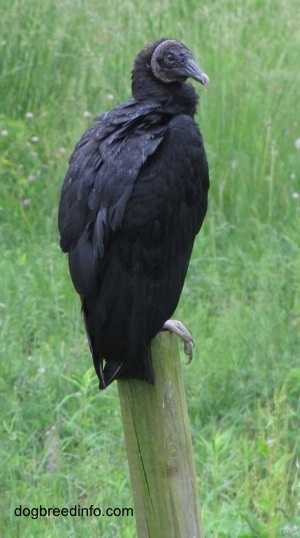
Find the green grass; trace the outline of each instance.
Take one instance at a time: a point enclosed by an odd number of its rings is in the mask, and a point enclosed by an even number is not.
[[[300,536],[299,416],[300,410],[300,259],[299,236],[300,198],[300,153],[294,142],[300,138],[299,99],[300,8],[297,0],[206,1],[180,0],[151,3],[119,0],[112,7],[95,1],[11,0],[9,7],[0,0],[0,338],[1,378],[0,382],[1,428],[0,463],[0,532],[3,536],[132,538],[135,534],[133,517],[51,517],[35,519],[13,516],[15,506],[67,506],[132,507],[132,502],[116,385],[99,394],[79,310],[79,302],[71,286],[65,257],[59,252],[56,222],[57,206],[68,157],[81,133],[93,121],[85,113],[93,116],[127,99],[130,92],[130,72],[134,56],[145,43],[163,35],[183,39],[211,78],[210,91],[202,92],[198,118],[204,135],[210,164],[212,183],[208,217],[195,246],[187,281],[177,314],[188,325],[197,341],[194,363],[183,369],[190,415],[205,530],[208,537],[261,537]]]

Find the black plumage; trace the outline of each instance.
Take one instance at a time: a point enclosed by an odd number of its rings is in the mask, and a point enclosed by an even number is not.
[[[162,39],[149,45],[137,56],[132,73],[132,98],[126,103],[98,117],[96,122],[83,136],[75,147],[62,189],[59,210],[59,226],[62,250],[68,253],[70,273],[75,288],[81,298],[83,315],[96,371],[102,388],[118,377],[134,377],[153,382],[149,344],[175,310],[183,287],[195,237],[199,231],[206,213],[209,176],[207,161],[200,130],[194,120],[198,98],[194,87],[185,80],[190,77],[207,86],[208,78],[197,65],[188,49],[179,41]]]

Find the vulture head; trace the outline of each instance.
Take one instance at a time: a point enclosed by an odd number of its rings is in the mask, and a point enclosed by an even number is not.
[[[209,84],[209,78],[198,65],[189,49],[181,41],[170,39],[161,39],[148,45],[137,55],[132,73],[132,92],[135,97],[143,97],[150,96],[151,92],[151,88],[162,91],[164,86],[166,91],[172,91],[171,87],[182,85],[189,77],[200,83],[207,88]]]

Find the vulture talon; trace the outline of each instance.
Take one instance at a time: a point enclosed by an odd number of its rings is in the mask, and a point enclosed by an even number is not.
[[[167,320],[163,326],[163,330],[167,330],[178,336],[183,340],[184,344],[184,353],[188,356],[187,365],[190,364],[193,358],[193,349],[195,346],[195,341],[188,330],[186,328],[181,321],[177,320]]]

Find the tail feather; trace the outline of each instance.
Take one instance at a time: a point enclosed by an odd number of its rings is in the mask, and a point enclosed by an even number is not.
[[[103,369],[102,365],[103,361],[101,361],[99,371],[99,375],[97,370],[97,372],[99,379],[99,387],[101,390],[107,388],[114,380],[118,378],[124,366],[123,363],[117,363],[114,361],[107,361]]]
[[[149,345],[143,357],[136,361],[130,361],[130,366],[123,362],[117,362],[113,360],[106,360],[103,368],[104,361],[97,359],[93,354],[95,369],[99,379],[99,386],[100,390],[105,389],[116,379],[123,379],[130,378],[143,379],[150,384],[154,384],[154,375],[152,365],[151,350]]]

